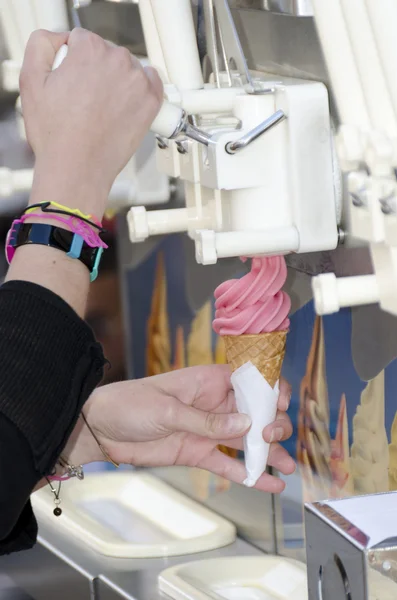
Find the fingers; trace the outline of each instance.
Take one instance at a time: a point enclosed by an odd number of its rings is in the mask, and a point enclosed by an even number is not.
[[[150,378],[151,385],[155,385],[162,392],[175,397],[181,402],[203,410],[216,410],[225,400],[232,389],[230,375],[230,368],[226,365],[210,365],[204,366],[186,368],[170,372]],[[233,412],[236,410],[234,396],[231,396]],[[222,409],[217,412],[229,412],[229,409]]]
[[[280,390],[278,402],[278,406],[279,410],[286,412],[288,410],[291,398],[292,389],[289,383],[283,378],[281,378],[279,386]]]
[[[244,482],[246,475],[245,467],[243,463],[237,459],[232,458],[215,449],[211,454],[206,456],[201,462],[197,464],[198,467],[209,471],[230,481],[240,484]],[[264,472],[254,488],[271,493],[281,493],[285,487],[285,483],[279,479]]]
[[[273,444],[270,449],[268,461],[268,465],[273,467],[285,475],[290,475],[295,472],[296,468],[296,463],[288,453],[287,450],[278,444]]]
[[[124,60],[126,64],[132,65],[134,69],[145,73],[147,80],[153,93],[160,103],[163,99],[163,84],[156,70],[151,67],[147,67],[143,68],[139,60],[134,56],[125,48],[117,46],[114,44],[104,40],[99,36],[82,28],[76,28],[71,33],[69,39],[69,48],[71,53],[75,52],[79,52],[82,58],[86,57],[92,51],[96,52],[102,51],[107,49],[116,50],[119,60]]]
[[[243,438],[236,438],[238,439],[226,440],[217,440],[217,445],[219,446],[223,446],[227,447],[231,449],[242,451],[244,450],[244,445]]]
[[[288,440],[292,436],[293,428],[290,418],[283,412],[279,411],[277,414],[276,421],[265,428],[263,432],[263,436],[265,441],[270,444]],[[219,445],[226,445],[234,449],[243,450],[243,439],[234,439],[232,440],[223,440],[219,441]]]
[[[269,443],[284,441],[288,439],[292,436],[293,431],[293,427],[290,419],[286,413],[278,411],[276,421],[265,428],[263,434],[264,440]]]
[[[80,52],[81,57],[84,58],[91,50],[95,53],[100,49],[109,49],[116,46],[106,41],[98,35],[83,28],[74,28],[69,36],[68,43],[70,55],[76,52]]]
[[[44,30],[37,30],[31,35],[26,48],[23,66],[21,72],[21,80],[22,88],[27,76],[33,76],[36,81],[44,81],[52,69],[56,54],[63,44],[67,43],[70,35],[68,32],[62,33],[55,33]]]
[[[217,440],[222,439],[227,440],[240,437],[248,431],[251,425],[251,419],[246,415],[242,415],[237,413],[231,414],[225,414],[202,411],[178,402],[171,413],[165,417],[168,421],[166,427],[173,431],[190,433],[213,440]]]

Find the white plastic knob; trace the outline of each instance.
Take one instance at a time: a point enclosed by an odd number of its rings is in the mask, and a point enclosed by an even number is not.
[[[21,67],[21,63],[10,60],[4,60],[1,66],[2,76],[2,83],[3,89],[9,92],[19,92],[19,80]]]
[[[211,230],[202,230],[196,232],[195,237],[195,246],[196,260],[198,264],[207,265],[212,264],[216,264],[218,259],[217,255],[216,246],[216,236],[215,231]]]
[[[179,125],[183,116],[183,111],[181,108],[167,102],[164,102],[161,109],[151,126],[151,131],[156,134],[167,139],[172,137]]]
[[[341,308],[339,303],[337,287],[337,280],[334,273],[328,273],[312,278],[312,287],[314,298],[314,302],[316,313],[319,315],[323,315],[332,314],[338,312]]]
[[[61,46],[61,47],[58,51],[55,58],[52,69],[53,71],[57,69],[62,64],[68,53],[68,46],[65,44]]]
[[[377,279],[376,275],[370,275],[362,276],[337,278],[334,273],[326,273],[313,278],[312,283],[312,287],[314,298],[315,309],[318,315],[324,315],[336,313],[343,307],[349,307],[372,304],[376,303],[380,301],[380,297]]]
[[[145,241],[149,236],[149,230],[148,217],[146,209],[142,205],[137,207],[132,207],[127,215],[127,220],[129,231],[129,235],[131,243],[136,243]]]
[[[11,172],[8,168],[0,168],[0,197],[8,197],[12,195],[14,191],[14,189]]]

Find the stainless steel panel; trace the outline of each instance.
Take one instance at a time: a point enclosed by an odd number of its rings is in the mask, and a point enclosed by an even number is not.
[[[90,599],[93,583],[76,570],[70,567],[63,561],[39,544],[33,550],[2,557],[0,561],[0,570],[6,573],[17,586],[35,600],[69,600],[72,596],[75,600]]]
[[[351,600],[365,600],[395,598],[397,587],[397,539],[394,535],[396,530],[393,526],[394,511],[384,507],[382,500],[388,502],[387,506],[394,504],[396,492],[378,496],[363,496],[355,500],[358,519],[356,524],[354,514],[350,508],[351,517],[344,517],[343,504],[349,500],[339,500],[331,506],[324,502],[307,505],[305,513],[307,548],[309,600],[332,600],[336,598]],[[382,508],[387,511],[390,522],[390,529],[386,530],[381,515]],[[363,528],[362,515],[369,515]]]
[[[315,514],[308,509],[306,513],[307,548],[308,577],[309,595],[310,600],[333,600],[334,598],[350,600],[367,600],[366,572],[365,555],[355,546],[354,541],[344,537],[337,531],[331,528],[327,522],[322,520]],[[340,568],[340,560],[345,567]]]
[[[306,17],[313,16],[313,9],[312,0],[235,0],[234,4],[242,8],[262,9],[276,13],[285,15],[301,17]]]
[[[145,45],[139,13],[139,9],[137,3],[111,2],[102,0],[93,2],[87,6],[83,6],[77,11],[81,26],[98,34],[114,43],[128,47],[134,54],[141,55],[146,55]]]
[[[240,540],[226,547],[214,551],[180,557],[157,559],[115,559],[102,556],[86,548],[80,543],[58,532],[54,526],[42,522],[39,527],[40,543],[34,550],[1,559],[0,569],[2,569],[36,600],[71,600],[89,599],[111,600],[121,597],[132,600],[159,600],[163,598],[157,588],[157,580],[160,573],[168,567],[196,560],[241,555],[245,556],[262,554],[258,550]]]
[[[24,591],[17,587],[15,583],[6,575],[1,572],[1,561],[0,564],[0,598],[3,600],[32,600]]]
[[[249,66],[252,69],[280,75],[322,81],[327,83],[328,78],[322,51],[313,18],[286,18],[285,16],[264,11],[235,8],[232,12]]]

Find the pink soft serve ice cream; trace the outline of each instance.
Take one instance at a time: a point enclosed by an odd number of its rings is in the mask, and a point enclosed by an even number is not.
[[[220,285],[215,291],[215,305],[216,311],[213,326],[216,333],[223,336],[239,336],[245,334],[257,334],[288,330],[290,322],[288,317],[291,306],[290,298],[282,289],[285,283],[287,275],[287,269],[284,257],[280,256],[272,257],[257,257],[252,259],[251,271],[241,278],[227,281]]]

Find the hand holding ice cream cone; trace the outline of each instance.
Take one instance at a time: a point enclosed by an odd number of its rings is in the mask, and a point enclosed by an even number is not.
[[[265,470],[270,446],[263,441],[262,429],[275,420],[277,409],[278,387],[286,346],[286,341],[289,325],[288,315],[291,305],[288,295],[282,290],[287,274],[287,268],[283,257],[273,257],[253,258],[251,271],[241,279],[228,281],[219,286],[215,292],[216,315],[213,324],[214,330],[224,338],[227,360],[233,371],[232,379],[239,411],[248,413],[253,423],[245,441],[247,477],[245,484],[251,487]]]

